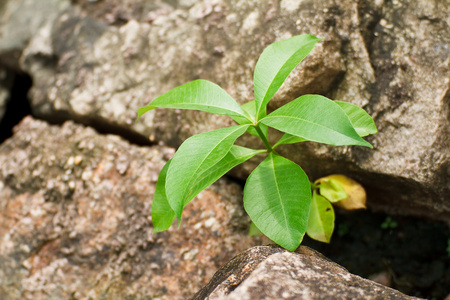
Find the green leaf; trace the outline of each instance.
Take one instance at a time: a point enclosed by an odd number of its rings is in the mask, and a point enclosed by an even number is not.
[[[307,34],[291,37],[291,38],[276,42],[268,46],[261,55],[255,67],[254,76],[254,90],[255,96],[257,121],[266,115],[266,108],[267,104],[277,91],[291,72],[311,51],[314,47],[316,43],[322,39],[316,37],[312,35]]]
[[[242,105],[241,107],[244,111],[250,115],[252,119],[256,119],[256,104],[255,100],[252,100]],[[252,127],[249,127],[247,131],[252,135],[260,138],[260,137],[255,127],[251,126]],[[266,125],[263,124],[259,124],[260,128],[267,140],[268,128]]]
[[[267,150],[257,150],[251,149],[244,147],[233,145],[230,150],[225,156],[224,158],[208,169],[202,172],[196,177],[195,182],[191,187],[187,197],[188,201],[192,199],[202,191],[224,175],[233,168],[238,165],[246,161],[254,156],[258,154],[267,152]]]
[[[323,181],[318,185],[320,193],[320,195],[324,197],[331,202],[334,203],[347,198],[348,196],[343,186],[336,180],[332,179],[328,179]]]
[[[218,163],[229,151],[236,139],[244,133],[250,125],[239,125],[220,129],[196,135],[189,138],[181,145],[173,157],[167,173],[166,184],[166,192],[169,203],[180,221],[183,208],[192,199],[189,195],[197,177],[203,172]]]
[[[252,135],[260,138],[260,136],[254,126],[250,126],[247,131]],[[263,124],[259,124],[259,126],[262,132],[266,138],[267,140],[268,128],[267,126]]]
[[[378,132],[377,128],[374,121],[370,115],[363,109],[351,103],[339,101],[335,101],[344,111],[347,115],[349,117],[350,121],[358,134],[362,137],[366,136],[370,134],[374,134]]]
[[[307,141],[306,139],[296,136],[286,133],[285,133],[272,148],[274,149],[280,145],[287,144],[291,144]]]
[[[259,236],[263,234],[257,227],[253,222],[252,222],[250,226],[250,227],[248,235],[251,236]]]
[[[330,202],[323,197],[319,195],[314,192],[313,195],[310,208],[308,224],[306,232],[308,236],[314,239],[322,242],[329,243],[334,229],[335,214],[332,206]]]
[[[245,111],[252,119],[255,119],[256,117],[256,105],[255,100],[252,100],[248,102],[241,105],[241,109]]]
[[[269,238],[281,246],[291,251],[295,250],[301,242],[306,230],[311,199],[310,183],[307,176],[301,168],[293,162],[272,152],[251,174],[248,178],[244,190],[244,207],[250,217],[257,227]]]
[[[366,146],[372,148],[372,146],[358,135],[347,116],[338,104],[328,98],[318,95],[304,95],[281,107],[265,117],[260,122],[276,129],[308,140],[337,146],[348,145],[355,145]]]
[[[161,171],[159,175],[152,203],[152,208],[151,213],[153,225],[154,226],[153,233],[155,233],[167,230],[172,224],[175,219],[175,213],[172,209],[167,199],[166,194],[165,188],[166,178],[167,171],[172,160],[169,160],[164,166]]]
[[[236,101],[219,86],[209,81],[200,79],[182,85],[175,88],[153,100],[149,105],[138,109],[138,119],[146,112],[153,109],[158,108],[187,109],[200,110],[217,114],[241,117],[245,119],[249,118]]]
[[[254,99],[242,105],[241,104],[241,108],[250,116],[250,119],[255,119],[256,108]],[[232,117],[237,123],[241,125],[248,124],[253,124],[253,122],[251,122],[247,119],[240,117]],[[252,135],[258,137],[260,137],[258,133],[255,128],[253,126],[249,127],[247,131]],[[268,128],[265,124],[261,124],[259,125],[261,130],[267,139]]]
[[[233,119],[240,125],[248,124],[252,124],[254,122],[250,121],[255,119],[255,111],[256,109],[254,100],[252,100],[240,106],[240,107],[249,117],[250,118],[245,118],[238,116],[232,116]]]

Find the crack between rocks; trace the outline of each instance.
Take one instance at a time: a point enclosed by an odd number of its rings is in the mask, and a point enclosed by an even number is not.
[[[57,125],[61,126],[65,121],[72,121],[78,124],[91,127],[99,133],[105,135],[110,134],[117,135],[132,144],[140,146],[152,146],[158,144],[152,142],[138,133],[130,129],[111,122],[101,117],[92,118],[86,117],[80,117],[74,116],[67,112],[61,111],[51,116],[40,116],[33,113],[28,93],[32,86],[32,79],[29,74],[12,72],[12,69],[6,69],[12,73],[14,77],[12,86],[10,90],[10,95],[8,99],[4,116],[0,121],[0,145],[7,139],[13,136],[13,128],[20,123],[23,118],[29,115],[33,116],[33,118],[41,120],[53,125]]]
[[[72,120],[76,123],[91,127],[99,133],[104,135],[111,134],[119,136],[130,143],[139,146],[153,146],[158,144],[153,142],[136,132],[130,129],[117,124],[112,123],[109,121],[99,116],[94,119],[92,118],[84,118],[70,117],[57,125],[62,125],[66,121]]]
[[[0,119],[0,144],[2,144],[5,140],[13,135],[13,127],[17,125],[24,117],[31,114],[31,107],[27,97],[28,90],[31,88],[32,82],[31,77],[26,74],[13,73],[11,69],[6,69],[14,76],[13,83],[11,88],[9,98],[5,101],[7,102],[4,116]]]

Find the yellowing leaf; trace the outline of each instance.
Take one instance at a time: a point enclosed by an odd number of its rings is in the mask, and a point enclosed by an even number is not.
[[[348,196],[344,188],[341,183],[336,180],[332,179],[328,179],[320,182],[319,187],[320,195],[324,197],[332,203],[334,203],[342,200],[348,198]]]
[[[349,210],[366,209],[366,194],[365,190],[362,185],[347,176],[338,174],[334,174],[319,179],[314,183],[318,184],[318,183],[332,179],[337,181],[341,184],[348,196],[348,197],[338,202],[334,203],[337,206]]]

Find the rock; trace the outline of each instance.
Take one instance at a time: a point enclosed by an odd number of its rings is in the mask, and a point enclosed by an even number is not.
[[[450,8],[437,0],[420,0],[411,5],[406,1],[387,2],[371,0],[355,2],[350,0],[260,1],[235,1],[232,5],[226,0],[204,1],[179,1],[181,5],[157,5],[143,17],[142,10],[120,9],[117,0],[108,17],[100,17],[87,4],[67,11],[40,29],[24,52],[21,61],[22,68],[33,76],[34,86],[31,92],[33,111],[39,117],[54,121],[70,118],[88,124],[101,124],[105,127],[118,127],[172,146],[177,146],[190,135],[234,124],[229,118],[195,111],[157,110],[149,112],[138,123],[134,122],[137,108],[147,104],[154,98],[176,86],[198,78],[208,79],[220,85],[240,103],[253,99],[252,72],[260,53],[270,42],[303,33],[327,37],[293,73],[271,103],[272,110],[304,93],[317,93],[354,103],[364,108],[374,117],[380,133],[367,139],[376,147],[372,150],[359,147],[334,147],[313,143],[305,143],[279,148],[280,152],[299,163],[313,179],[332,173],[343,173],[363,183],[369,190],[369,208],[394,214],[412,215],[450,221],[450,127],[449,120],[450,28],[448,18]],[[258,162],[253,160],[244,165],[235,175],[244,179]],[[255,138],[242,139],[242,145],[255,145]],[[101,11],[109,9],[105,5],[97,4]],[[140,2],[133,0],[133,6]]]
[[[216,269],[237,253],[261,241],[248,237],[246,231],[250,222],[242,207],[241,187],[222,179],[200,194],[186,209],[180,229],[172,228],[165,232],[152,235],[150,208],[158,174],[163,165],[174,153],[174,149],[162,146],[142,147],[132,145],[115,135],[100,135],[93,130],[67,121],[61,128],[27,117],[16,127],[14,136],[0,145],[0,299],[148,299],[185,299],[191,296],[211,278]]]
[[[10,92],[12,85],[14,77],[12,73],[5,68],[4,69],[1,65],[0,68],[0,123],[6,111],[7,104],[10,97]]]
[[[146,1],[138,0],[109,0],[108,2],[100,1],[93,1],[73,0],[72,3],[74,3],[81,8],[83,14],[95,19],[100,20],[108,24],[119,26],[124,24],[131,20],[136,20],[140,22],[150,22],[159,15],[173,12],[176,6],[179,7],[188,8],[195,4],[196,0],[177,0],[173,1],[161,0]]]
[[[177,146],[190,135],[232,124],[231,118],[198,112],[154,111],[147,114],[140,123],[134,123],[137,108],[146,104],[152,99],[178,85],[200,77],[209,79],[221,85],[242,103],[252,98],[252,70],[261,52],[270,42],[299,33],[300,29],[323,36],[327,33],[326,29],[312,28],[306,23],[293,28],[282,23],[289,19],[293,25],[298,18],[294,12],[272,21],[276,24],[264,24],[264,18],[274,18],[275,6],[266,0],[256,5],[241,1],[232,5],[217,0],[213,5],[207,1],[199,1],[189,9],[183,7],[170,13],[159,10],[155,11],[151,24],[132,20],[121,26],[107,26],[104,22],[83,16],[77,9],[65,12],[49,26],[43,27],[31,42],[22,59],[22,67],[34,77],[34,86],[31,92],[33,108],[36,115],[49,119],[70,117],[88,124],[101,120],[107,124],[115,124],[132,129],[154,141],[162,140],[171,145]],[[292,78],[306,82],[300,86],[297,81],[286,84],[283,91],[289,95],[307,92],[326,93],[337,76],[343,73],[345,67],[340,55],[341,41],[330,32],[330,39],[318,48],[315,55],[306,61],[302,68],[296,71]],[[327,63],[318,69],[318,63],[327,57]],[[323,83],[325,74],[329,80]],[[248,19],[242,20],[246,15],[251,15]],[[259,43],[251,43],[256,38]],[[250,42],[242,44],[243,39]]]
[[[257,246],[242,252],[231,260],[215,274],[211,281],[191,299],[196,300],[210,299],[236,300],[281,299],[419,299],[414,297],[410,297],[392,289],[352,274],[342,267],[327,259],[319,253],[305,246],[301,246],[296,252],[291,252],[275,246]]]
[[[19,59],[23,50],[27,45],[31,37],[35,35],[37,31],[46,21],[50,21],[60,11],[68,7],[71,1],[67,0],[51,0],[38,2],[33,0],[25,0],[9,1],[8,0],[0,2],[0,63],[4,64],[13,69],[19,70]]]
[[[373,36],[365,40],[374,74],[375,82],[368,81],[360,88],[370,92],[369,102],[366,108],[376,121],[380,133],[370,139],[375,147],[375,151],[367,151],[357,148],[351,149],[350,159],[358,162],[351,171],[365,183],[377,200],[370,199],[372,209],[383,210],[388,206],[391,213],[425,216],[450,222],[450,143],[450,47],[449,6],[439,1],[416,1],[412,6],[406,1],[388,2],[380,8],[378,22],[373,24]],[[344,93],[338,89],[336,98],[349,99],[351,87]],[[361,65],[356,71],[360,71],[365,65]],[[372,7],[365,14],[376,8]]]

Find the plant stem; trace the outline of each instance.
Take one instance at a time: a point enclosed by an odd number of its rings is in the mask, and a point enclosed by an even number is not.
[[[275,152],[273,153],[277,154],[271,146],[268,141],[266,137],[262,131],[258,124],[254,126],[256,127],[255,128],[258,133],[258,134],[262,140],[264,144],[268,150],[269,154],[271,152]]]

